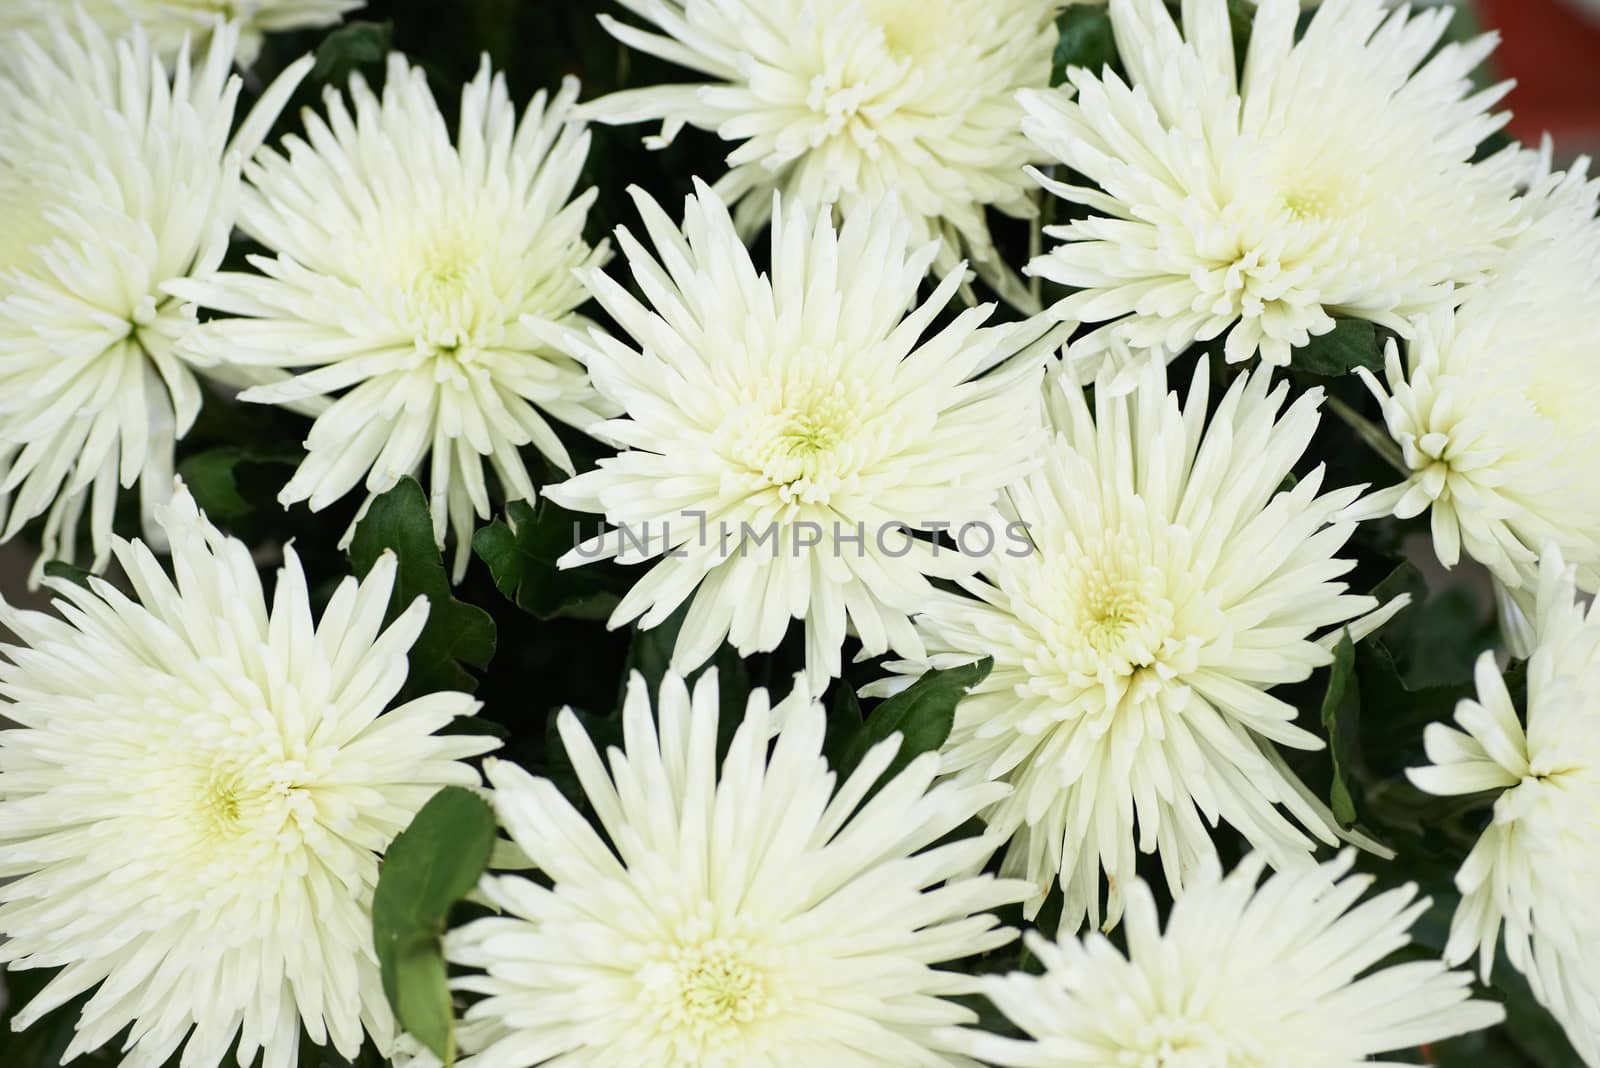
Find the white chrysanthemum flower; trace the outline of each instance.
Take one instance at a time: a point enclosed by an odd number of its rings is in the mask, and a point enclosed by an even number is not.
[[[17,1028],[97,987],[83,1008],[64,1062],[130,1030],[122,1068],[159,1067],[186,1041],[183,1068],[215,1068],[234,1046],[241,1066],[264,1052],[263,1068],[290,1068],[297,1063],[302,1031],[353,1059],[367,1032],[384,1048],[394,1036],[370,933],[370,903],[382,851],[438,787],[477,784],[477,773],[462,761],[498,744],[488,738],[434,734],[477,706],[465,693],[436,693],[383,713],[407,677],[407,654],[428,613],[420,598],[388,628],[383,623],[397,572],[392,554],[381,558],[365,581],[344,580],[315,625],[300,564],[289,549],[270,604],[247,546],[218,534],[182,489],[158,515],[173,548],[175,583],[143,544],[118,541],[115,550],[138,601],[97,579],[86,588],[51,579],[61,617],[0,606],[0,620],[22,643],[0,646],[0,716],[20,726],[0,733],[0,959],[12,968],[62,968],[14,1020]]]
[[[1411,474],[1406,481],[1369,499],[1366,510],[1409,518],[1429,510],[1436,555],[1453,567],[1462,551],[1483,564],[1530,609],[1540,548],[1553,542],[1580,571],[1580,585],[1590,592],[1600,589],[1600,479],[1593,473],[1600,447],[1600,324],[1590,307],[1600,286],[1600,181],[1587,179],[1586,161],[1569,173],[1539,178],[1522,201],[1532,225],[1518,236],[1490,279],[1464,293],[1460,308],[1426,317],[1402,359],[1396,346],[1389,346],[1384,386],[1363,370]]]
[[[611,750],[608,768],[570,711],[562,712],[558,729],[604,837],[549,783],[501,761],[487,765],[500,821],[542,874],[538,883],[516,875],[484,877],[479,891],[504,917],[478,920],[446,936],[447,957],[469,970],[455,985],[478,996],[461,1025],[462,1067],[636,1065],[654,1068],[854,1068],[968,1066],[939,1033],[976,1017],[949,997],[975,991],[976,979],[938,966],[995,949],[1015,937],[985,911],[1017,901],[1029,888],[987,875],[967,875],[994,847],[976,838],[942,841],[1004,787],[933,784],[938,757],[925,753],[869,798],[899,746],[898,736],[874,748],[841,785],[821,754],[826,715],[801,689],[770,711],[765,691],[755,691],[718,773],[718,683],[709,672],[690,692],[675,674],[662,683],[655,721],[642,677],[631,679],[623,709],[626,752]]]
[[[618,236],[649,308],[596,269],[584,275],[601,304],[632,337],[637,350],[598,332],[577,340],[600,392],[626,409],[626,417],[595,428],[627,450],[546,493],[568,508],[602,514],[616,529],[578,547],[561,560],[566,567],[611,555],[628,564],[663,556],[617,606],[610,624],[655,627],[692,596],[672,659],[684,673],[707,660],[726,637],[745,655],[776,648],[794,618],[805,620],[808,674],[815,689],[839,672],[847,625],[859,635],[867,656],[892,648],[908,657],[922,650],[908,619],[931,592],[927,576],[971,569],[957,550],[910,537],[910,530],[986,523],[1001,489],[1033,465],[1043,438],[1038,383],[1044,361],[1013,354],[1038,331],[1025,323],[981,329],[993,306],[970,309],[925,341],[924,334],[960,284],[959,267],[909,315],[936,248],[910,246],[913,227],[893,210],[857,211],[836,232],[825,208],[815,214],[789,203],[774,208],[771,276],[759,274],[720,199],[699,185],[681,234],[654,201],[633,192],[660,263],[624,229]]]
[[[1364,318],[1405,333],[1409,316],[1449,301],[1453,285],[1480,277],[1514,224],[1512,156],[1473,166],[1477,146],[1505,119],[1487,112],[1506,87],[1474,93],[1468,76],[1494,45],[1491,36],[1434,51],[1453,13],[1449,6],[1412,15],[1404,6],[1390,13],[1382,0],[1328,0],[1296,42],[1299,0],[1264,0],[1258,8],[1241,81],[1238,77],[1226,3],[1184,0],[1182,35],[1161,0],[1111,0],[1111,18],[1131,86],[1115,74],[1073,69],[1070,89],[1024,93],[1025,130],[1042,148],[1099,188],[1038,177],[1044,186],[1089,213],[1050,232],[1065,242],[1034,262],[1029,271],[1079,290],[1054,308],[1061,318],[1108,323],[1078,344],[1084,382],[1123,345],[1170,359],[1194,343],[1227,334],[1226,357],[1287,365],[1294,347],[1334,328],[1334,316]]]
[[[463,93],[459,133],[453,142],[422,71],[393,55],[381,100],[358,75],[350,85],[354,116],[336,90],[326,92],[327,120],[306,111],[307,139],[287,138],[287,156],[265,150],[248,168],[240,226],[277,256],[251,258],[262,275],[223,273],[180,290],[201,305],[244,318],[214,320],[195,335],[195,353],[224,364],[302,371],[291,380],[246,391],[244,400],[274,403],[316,401],[321,411],[305,442],[309,455],[279,497],[320,511],[364,481],[369,499],[426,467],[435,537],[443,548],[448,526],[456,537],[455,579],[465,572],[474,520],[492,514],[485,459],[510,500],[533,500],[537,491],[518,448],[531,442],[548,461],[570,475],[573,463],[546,417],[582,428],[614,413],[597,399],[581,366],[524,323],[587,324],[573,312],[587,297],[573,269],[598,267],[608,253],[583,242],[583,227],[595,190],[570,200],[588,152],[589,134],[569,117],[579,86],[570,78],[550,105],[541,92],[519,122],[502,77],[485,65]]]
[[[72,560],[79,518],[88,506],[97,570],[108,560],[117,490],[143,483],[146,519],[171,489],[174,443],[191,425],[201,404],[194,370],[177,348],[196,315],[166,289],[173,280],[216,269],[226,250],[237,202],[240,158],[254,150],[310,64],[309,57],[291,67],[265,94],[230,141],[241,82],[231,72],[238,29],[219,28],[201,65],[192,69],[183,50],[171,82],[141,32],[115,42],[85,18],[71,25],[53,21],[50,37],[8,36],[0,77],[0,212],[5,220],[0,251],[0,540],[12,537],[30,520],[45,513],[43,562],[57,555]]]
[[[1384,965],[1386,957],[1410,944],[1409,930],[1428,904],[1408,885],[1361,900],[1373,879],[1349,875],[1349,854],[1324,866],[1272,876],[1261,882],[1265,859],[1255,854],[1224,879],[1211,870],[1174,906],[1163,933],[1149,887],[1138,881],[1130,888],[1126,955],[1099,934],[1053,943],[1033,932],[1027,943],[1044,967],[1043,973],[987,977],[983,992],[1028,1037],[1016,1039],[968,1031],[968,1050],[988,1063],[1009,1068],[1284,1068],[1364,1068],[1375,1057],[1493,1026],[1505,1017],[1500,1005],[1471,999],[1470,974],[1452,971],[1435,959]]]
[[[225,19],[238,25],[237,63],[246,67],[254,62],[266,33],[334,26],[348,13],[364,6],[366,0],[7,0],[0,15],[0,31],[39,28],[65,7],[78,6],[112,37],[128,34],[136,25],[145,30],[158,54],[170,60],[180,55],[189,40],[208,38]]]
[[[1017,90],[1049,86],[1057,34],[1053,19],[1064,0],[624,0],[622,6],[665,31],[657,35],[603,16],[607,28],[623,43],[699,72],[709,81],[626,90],[585,106],[586,114],[611,123],[664,120],[663,135],[647,142],[660,147],[687,123],[741,144],[726,158],[732,170],[715,185],[720,196],[737,207],[741,231],[747,234],[767,222],[775,191],[815,204],[836,203],[845,216],[896,196],[915,222],[919,241],[938,236],[943,244],[935,266],[943,274],[965,254],[985,281],[1015,305],[1032,311],[1038,302],[995,251],[984,211],[989,207],[1022,219],[1038,214],[1024,165],[1045,158],[1020,134]]]
[[[1539,573],[1534,650],[1527,666],[1527,708],[1525,728],[1491,653],[1485,653],[1476,670],[1477,701],[1462,701],[1454,715],[1461,729],[1431,724],[1426,733],[1427,754],[1434,766],[1411,770],[1410,777],[1423,791],[1446,796],[1498,791],[1493,819],[1456,877],[1463,899],[1452,923],[1446,958],[1458,964],[1479,953],[1484,980],[1491,974],[1502,924],[1508,961],[1527,976],[1536,994],[1562,1022],[1587,1064],[1600,1065],[1600,972],[1591,949],[1600,942],[1600,920],[1594,909],[1594,890],[1600,879],[1600,610],[1576,600],[1575,575],[1553,548],[1544,555]]]
[[[1194,867],[1217,857],[1207,826],[1226,821],[1278,866],[1303,861],[1316,842],[1336,843],[1331,816],[1286,766],[1273,744],[1311,750],[1325,743],[1293,722],[1298,711],[1268,691],[1330,663],[1331,627],[1365,635],[1387,616],[1371,597],[1350,595],[1337,579],[1354,565],[1335,556],[1355,527],[1337,516],[1358,497],[1359,487],[1320,494],[1322,468],[1284,488],[1318,425],[1321,390],[1308,391],[1282,412],[1288,385],[1269,390],[1270,368],[1237,379],[1206,426],[1209,373],[1202,360],[1184,405],[1167,392],[1163,366],[1147,364],[1132,394],[1119,396],[1102,382],[1091,405],[1066,373],[1054,376],[1051,400],[1058,436],[1042,468],[1011,490],[1011,518],[1028,525],[1033,552],[996,554],[966,587],[978,600],[947,593],[930,599],[915,622],[929,652],[926,661],[891,664],[903,676],[877,689],[900,687],[925,670],[993,656],[993,670],[959,703],[942,770],[961,781],[1003,780],[1015,789],[984,814],[992,829],[1012,839],[1004,870],[1035,881],[1035,910],[1057,876],[1065,895],[1063,926],[1074,931],[1086,914],[1099,922],[1101,870],[1109,883],[1108,927],[1121,915],[1121,890],[1133,880],[1138,852],[1158,852],[1174,893]]]

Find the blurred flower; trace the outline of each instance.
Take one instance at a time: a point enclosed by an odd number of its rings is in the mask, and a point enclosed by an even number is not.
[[[765,691],[754,692],[723,761],[718,761],[719,697],[715,673],[706,673],[691,693],[675,674],[662,682],[655,717],[641,676],[631,679],[623,709],[625,751],[611,750],[608,768],[570,710],[559,716],[560,735],[604,837],[550,783],[503,762],[488,762],[499,820],[541,873],[538,883],[515,875],[485,877],[478,889],[502,916],[479,920],[446,935],[447,957],[466,970],[458,988],[480,995],[459,1030],[466,1068],[545,1064],[649,1065],[653,1068],[965,1066],[939,1032],[977,1017],[949,997],[975,990],[975,979],[937,966],[1006,945],[1015,936],[984,911],[1014,902],[1028,890],[1021,884],[969,873],[994,846],[975,838],[946,839],[1003,787],[932,784],[938,756],[925,753],[869,798],[899,747],[898,735],[875,747],[841,785],[821,755],[826,714],[801,688],[770,711]]]
[[[235,25],[238,38],[235,60],[243,67],[254,63],[266,33],[335,26],[345,14],[364,6],[365,0],[8,0],[0,14],[0,33],[17,28],[34,30],[46,24],[50,16],[75,5],[112,37],[128,34],[136,24],[144,30],[158,55],[174,61],[192,38],[205,42],[226,19]]]
[[[1541,560],[1534,627],[1535,644],[1526,675],[1527,708],[1525,728],[1491,652],[1484,653],[1476,668],[1477,700],[1460,702],[1454,715],[1460,730],[1438,722],[1427,728],[1426,747],[1431,766],[1411,770],[1410,777],[1423,790],[1446,797],[1497,791],[1493,819],[1456,876],[1463,897],[1452,922],[1445,958],[1457,964],[1479,954],[1484,981],[1491,974],[1503,925],[1507,960],[1527,977],[1538,999],[1551,1009],[1588,1065],[1600,1064],[1600,972],[1589,949],[1600,942],[1600,921],[1594,910],[1594,888],[1600,884],[1600,650],[1600,610],[1577,601],[1573,571],[1552,548]]]
[[[1038,396],[1043,360],[1017,354],[1039,331],[1026,323],[981,329],[993,306],[970,309],[924,340],[960,282],[959,268],[907,315],[937,249],[911,246],[915,228],[888,208],[856,211],[836,233],[828,217],[787,203],[774,208],[771,275],[759,274],[717,194],[699,185],[681,232],[643,192],[634,194],[660,262],[623,229],[618,237],[649,308],[596,269],[585,276],[600,303],[631,336],[637,350],[599,333],[575,339],[601,393],[626,410],[626,417],[595,428],[626,450],[547,493],[568,508],[601,514],[618,528],[568,554],[564,567],[611,555],[628,564],[663,556],[618,605],[610,622],[655,627],[692,597],[672,660],[685,673],[707,660],[726,637],[745,655],[776,648],[794,619],[804,619],[808,676],[816,690],[839,673],[848,621],[870,657],[891,648],[907,656],[922,650],[908,619],[931,592],[926,575],[968,572],[971,563],[956,550],[911,537],[909,529],[959,528],[988,519],[1001,488],[1033,465],[1043,437]]]
[[[607,27],[622,43],[701,73],[708,81],[626,90],[586,105],[585,113],[609,124],[664,119],[663,134],[646,142],[660,148],[688,124],[740,143],[726,158],[731,170],[714,188],[728,204],[738,204],[739,229],[747,235],[768,221],[774,190],[813,204],[837,203],[845,216],[895,196],[909,214],[917,243],[937,237],[942,244],[933,268],[947,274],[963,255],[1006,300],[1031,311],[1038,303],[994,249],[984,209],[991,206],[1020,219],[1037,214],[1023,165],[1043,158],[1020,133],[1017,89],[1049,86],[1057,37],[1053,19],[1065,0],[623,0],[623,7],[665,31],[655,34],[601,15]]]
[[[1076,344],[1081,381],[1092,380],[1102,362],[1122,360],[1121,344],[1168,360],[1194,343],[1226,335],[1226,358],[1288,365],[1294,348],[1333,328],[1336,316],[1367,319],[1406,334],[1408,317],[1449,302],[1453,285],[1481,277],[1514,224],[1512,156],[1475,166],[1470,159],[1505,119],[1487,112],[1507,87],[1474,93],[1469,76],[1494,45],[1491,37],[1436,49],[1453,13],[1448,6],[1412,15],[1405,6],[1391,12],[1381,0],[1332,0],[1321,5],[1297,41],[1298,0],[1263,0],[1238,77],[1227,3],[1184,3],[1183,36],[1161,0],[1112,0],[1110,11],[1131,85],[1116,74],[1072,69],[1069,89],[1023,92],[1024,130],[1053,157],[1089,180],[1082,185],[1038,175],[1045,188],[1089,211],[1051,232],[1064,242],[1033,263],[1029,271],[1078,290],[1054,307],[1059,318],[1107,324]]]
[[[1255,854],[1224,879],[1210,868],[1173,908],[1163,934],[1151,893],[1141,880],[1130,885],[1126,955],[1099,934],[1056,944],[1030,932],[1027,945],[1043,966],[1043,973],[986,977],[983,992],[1027,1037],[1017,1039],[968,1031],[966,1048],[989,1064],[1019,1068],[1106,1068],[1113,1065],[1255,1068],[1361,1068],[1375,1055],[1405,1049],[1493,1026],[1505,1017],[1499,1004],[1470,1000],[1470,975],[1449,971],[1435,959],[1383,965],[1386,957],[1410,944],[1408,932],[1429,902],[1415,900],[1415,886],[1388,890],[1360,903],[1372,877],[1349,876],[1349,854],[1325,866],[1261,878],[1265,859]]]
[[[1057,876],[1064,892],[1063,927],[1101,921],[1101,870],[1109,883],[1107,927],[1118,920],[1139,852],[1157,853],[1174,894],[1197,865],[1216,859],[1209,828],[1226,821],[1277,866],[1303,862],[1317,842],[1336,843],[1332,816],[1285,765],[1273,745],[1318,750],[1325,743],[1294,723],[1298,710],[1269,692],[1276,685],[1299,682],[1332,660],[1330,648],[1346,627],[1359,639],[1401,606],[1351,594],[1338,578],[1355,565],[1336,555],[1355,527],[1337,516],[1359,495],[1359,487],[1321,494],[1321,467],[1292,484],[1291,473],[1317,430],[1321,390],[1308,390],[1283,411],[1288,385],[1270,389],[1270,367],[1236,379],[1209,420],[1209,368],[1202,360],[1182,407],[1158,364],[1145,367],[1132,393],[1120,396],[1102,381],[1091,404],[1065,372],[1054,376],[1050,396],[1057,436],[1041,468],[1009,490],[1009,517],[1027,524],[1034,552],[995,555],[966,587],[975,599],[946,592],[928,599],[915,623],[928,649],[927,659],[890,664],[902,677],[876,688],[890,691],[925,671],[993,656],[994,668],[959,704],[940,770],[960,781],[1005,780],[1014,790],[983,814],[992,829],[1012,840],[1003,870],[1036,883],[1035,911]]]
[[[1600,448],[1600,324],[1590,305],[1600,287],[1600,180],[1589,180],[1585,161],[1568,173],[1538,177],[1521,203],[1531,225],[1517,237],[1490,279],[1462,293],[1460,307],[1424,318],[1402,359],[1396,346],[1389,345],[1384,384],[1362,370],[1411,473],[1407,480],[1368,499],[1365,511],[1409,518],[1429,510],[1435,552],[1446,566],[1456,565],[1462,551],[1487,566],[1529,611],[1541,546],[1554,542],[1579,569],[1579,585],[1589,592],[1600,588],[1600,481],[1594,470]]]
[[[72,560],[81,513],[89,505],[96,570],[108,561],[117,490],[142,482],[148,539],[151,510],[170,493],[175,441],[190,428],[202,402],[196,376],[177,344],[194,326],[195,313],[167,289],[173,280],[213,271],[226,253],[238,195],[239,160],[255,149],[312,61],[294,64],[268,89],[230,140],[241,80],[231,75],[238,30],[219,28],[198,68],[181,49],[171,82],[142,33],[115,41],[81,17],[75,24],[53,22],[48,37],[10,37],[0,72],[0,213],[7,220],[0,244],[0,540],[46,512],[40,565],[57,556]],[[234,384],[247,377],[223,370],[217,376]]]
[[[451,137],[422,71],[393,55],[381,100],[358,75],[350,86],[354,117],[336,90],[326,93],[327,120],[307,111],[307,138],[287,138],[287,156],[266,150],[249,166],[240,226],[276,255],[251,258],[261,275],[228,272],[197,280],[177,290],[198,304],[243,318],[213,320],[197,333],[190,348],[195,358],[220,365],[300,371],[294,378],[246,391],[242,399],[267,403],[315,402],[320,412],[305,442],[309,454],[279,497],[321,511],[364,481],[369,500],[426,465],[435,537],[442,549],[449,527],[456,537],[454,577],[459,582],[468,561],[474,519],[492,514],[483,461],[488,459],[508,500],[534,500],[537,490],[518,449],[530,443],[555,467],[570,474],[574,465],[546,416],[583,428],[612,413],[595,395],[581,366],[525,323],[588,324],[573,312],[587,297],[572,270],[599,266],[608,251],[585,244],[582,230],[594,190],[569,201],[587,156],[589,136],[569,115],[579,87],[570,79],[551,103],[540,93],[519,122],[502,77],[485,65],[463,93],[458,144]]]
[[[63,1063],[127,1034],[126,1068],[161,1066],[185,1043],[184,1068],[214,1068],[235,1051],[239,1063],[288,1068],[298,1062],[302,1032],[353,1060],[367,1032],[386,1049],[395,1029],[380,983],[368,914],[381,852],[440,785],[478,783],[476,771],[460,761],[495,747],[493,739],[434,733],[477,707],[465,693],[436,693],[383,713],[407,677],[407,654],[428,613],[421,598],[385,629],[397,564],[385,554],[362,583],[346,578],[315,625],[299,560],[289,549],[270,604],[246,544],[219,535],[182,490],[157,515],[172,545],[174,582],[145,545],[118,540],[114,550],[138,597],[136,602],[98,579],[87,588],[51,579],[61,617],[0,606],[0,620],[21,642],[0,647],[0,715],[19,726],[0,733],[0,955],[13,968],[62,968],[13,1019],[19,1029],[90,990]]]

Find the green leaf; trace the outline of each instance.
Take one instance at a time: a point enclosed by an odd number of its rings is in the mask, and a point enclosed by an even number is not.
[[[599,620],[607,616],[628,585],[611,567],[598,562],[566,570],[559,569],[556,561],[578,542],[577,530],[587,517],[561,507],[548,500],[541,500],[536,508],[523,501],[513,501],[507,506],[506,520],[498,520],[477,532],[473,539],[473,552],[489,567],[497,588],[520,608],[542,621],[566,615]]]
[[[385,550],[396,552],[398,571],[388,616],[393,619],[419,595],[428,597],[429,614],[426,626],[410,652],[406,695],[444,690],[474,691],[478,679],[465,668],[485,669],[494,655],[496,635],[493,619],[480,608],[457,600],[453,595],[440,552],[435,542],[427,502],[419,483],[409,477],[375,499],[358,526],[349,549],[349,560],[358,575],[365,576]]]
[[[1347,630],[1335,648],[1327,689],[1321,707],[1321,720],[1328,734],[1333,765],[1330,804],[1334,815],[1342,827],[1349,828],[1356,823],[1357,813],[1350,786],[1360,762],[1359,752],[1361,701],[1359,685],[1354,671],[1355,647]]]
[[[310,77],[313,81],[343,86],[359,68],[381,64],[391,49],[393,41],[393,27],[391,22],[353,21],[327,35],[316,50],[315,61]]]
[[[824,755],[831,767],[840,768],[849,750],[864,725],[863,713],[854,688],[841,678],[835,682],[833,696],[829,703],[824,748]]]
[[[1338,321],[1331,332],[1310,338],[1307,344],[1294,350],[1292,357],[1292,370],[1322,377],[1341,377],[1362,368],[1381,373],[1384,363],[1383,346],[1376,327],[1372,323],[1361,320],[1346,319]]]
[[[1081,67],[1098,76],[1108,66],[1118,70],[1119,64],[1114,33],[1108,9],[1102,5],[1076,5],[1067,8],[1057,19],[1059,37],[1054,56],[1051,85],[1059,85],[1066,81],[1068,68]]]
[[[928,671],[905,690],[881,702],[871,713],[844,752],[839,769],[840,777],[849,776],[872,747],[896,732],[902,736],[901,747],[880,781],[890,781],[922,753],[938,749],[946,742],[952,728],[956,706],[963,696],[987,677],[993,666],[992,658],[954,668]]]
[[[459,787],[446,787],[428,801],[386,851],[372,905],[374,937],[384,991],[401,1025],[448,1066],[454,1060],[454,1019],[441,940],[452,907],[471,892],[488,864],[495,840],[495,819],[489,806],[473,792]]]
[[[1357,651],[1356,673],[1363,701],[1364,715],[1362,721],[1363,748],[1375,764],[1389,762],[1379,773],[1391,772],[1421,758],[1423,732],[1430,723],[1450,721],[1461,698],[1472,697],[1475,688],[1469,679],[1457,684],[1417,687],[1411,685],[1401,674],[1386,641],[1368,641]]]
[[[187,457],[178,465],[178,472],[201,510],[213,521],[224,524],[240,520],[259,510],[243,493],[239,482],[240,468],[249,465],[296,466],[304,456],[301,450],[291,446],[256,447],[252,446],[220,446]]]
[[[1497,643],[1499,632],[1488,598],[1459,583],[1434,593],[1424,575],[1408,560],[1398,565],[1371,593],[1382,604],[1402,594],[1410,594],[1411,603],[1383,628],[1383,641],[1405,690],[1413,692],[1435,687],[1457,687],[1471,684],[1478,654]]]
[[[91,572],[64,561],[55,560],[45,564],[43,573],[46,577],[60,579],[82,587],[88,587]]]
[[[1401,862],[1439,864],[1447,870],[1445,883],[1478,838],[1495,793],[1449,797],[1434,796],[1419,789],[1406,777],[1407,769],[1427,764],[1422,740],[1428,724],[1451,721],[1458,701],[1472,695],[1472,685],[1412,688],[1403,680],[1384,641],[1364,641],[1355,653],[1355,680],[1361,697],[1359,768],[1346,767],[1363,785],[1362,819],[1382,831],[1385,840],[1402,848]]]

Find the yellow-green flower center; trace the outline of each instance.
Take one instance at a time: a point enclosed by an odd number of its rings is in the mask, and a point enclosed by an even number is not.
[[[718,433],[720,449],[734,464],[756,476],[768,490],[776,490],[783,503],[825,504],[843,486],[862,460],[853,446],[864,408],[853,383],[842,381],[828,371],[825,362],[801,361],[803,365],[763,385],[732,414]]]

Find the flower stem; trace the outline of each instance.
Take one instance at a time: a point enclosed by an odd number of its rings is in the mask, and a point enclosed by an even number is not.
[[[1355,432],[1359,438],[1369,446],[1382,458],[1403,475],[1410,475],[1411,471],[1399,447],[1388,434],[1340,398],[1329,394],[1326,398],[1326,406]]]

